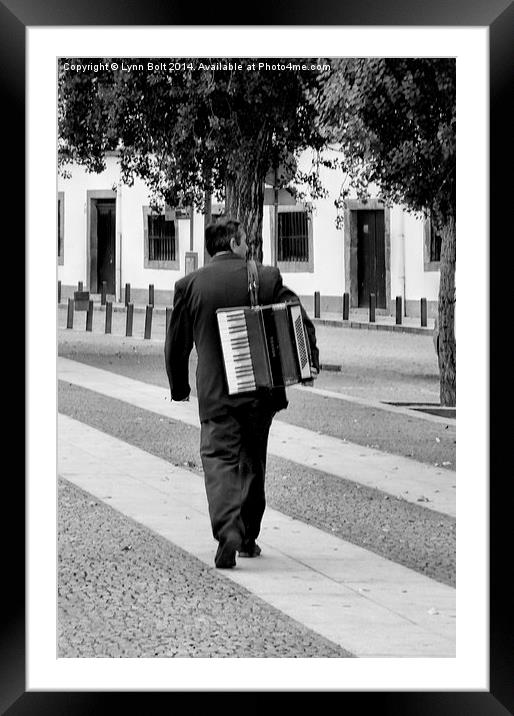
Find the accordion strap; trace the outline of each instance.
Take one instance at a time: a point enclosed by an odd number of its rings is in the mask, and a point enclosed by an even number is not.
[[[257,306],[259,302],[258,298],[259,286],[259,280],[256,262],[252,259],[247,259],[248,286],[250,297],[250,301],[252,306]]]

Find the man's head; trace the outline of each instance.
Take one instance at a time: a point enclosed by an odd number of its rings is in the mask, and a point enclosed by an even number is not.
[[[211,257],[220,252],[231,251],[245,259],[247,251],[246,236],[244,230],[239,222],[227,217],[220,217],[216,222],[208,225],[205,230],[205,246],[207,251]]]

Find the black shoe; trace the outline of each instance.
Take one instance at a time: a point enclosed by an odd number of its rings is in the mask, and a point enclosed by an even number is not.
[[[239,551],[239,557],[247,558],[251,558],[258,557],[261,553],[261,549],[257,543],[253,540],[246,542],[244,542]]]
[[[236,534],[227,536],[228,537],[220,541],[215,558],[215,564],[216,568],[233,568],[236,564],[235,556],[241,544],[241,540]]]

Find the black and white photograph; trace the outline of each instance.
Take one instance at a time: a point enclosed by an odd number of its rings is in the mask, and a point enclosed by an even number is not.
[[[474,305],[480,347],[471,353],[469,298],[486,276],[488,207],[479,201],[487,186],[486,122],[487,35],[481,27],[452,31],[382,30],[363,42],[365,30],[342,30],[339,39],[301,27],[281,39],[270,27],[268,50],[259,49],[264,30],[203,28],[204,34],[150,27],[145,34],[117,28],[109,44],[99,29],[76,28],[31,30],[28,50],[28,139],[30,159],[28,233],[33,237],[40,223],[53,229],[52,262],[31,242],[31,287],[52,278],[53,326],[45,356],[48,384],[38,384],[37,416],[48,415],[44,430],[32,431],[28,488],[30,569],[28,655],[35,690],[394,691],[483,690],[487,666],[487,500],[485,299]],[[44,330],[31,311],[31,345]],[[34,457],[48,466],[39,482],[34,479]],[[45,558],[50,568],[44,577],[33,566]],[[44,513],[48,522],[36,537]]]
[[[60,58],[59,65],[58,291],[59,317],[58,537],[58,657],[369,658],[455,656],[456,503],[455,212],[456,75],[454,58],[124,58]]]
[[[451,57],[60,57],[58,64],[57,256],[58,268],[58,658],[340,658],[454,658],[456,654],[456,60]]]

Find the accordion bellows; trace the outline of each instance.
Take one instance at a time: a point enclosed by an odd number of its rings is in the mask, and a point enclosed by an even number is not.
[[[297,301],[260,306],[217,309],[217,318],[229,395],[255,391],[260,388],[282,387],[311,380],[310,351],[302,316],[300,305]]]

